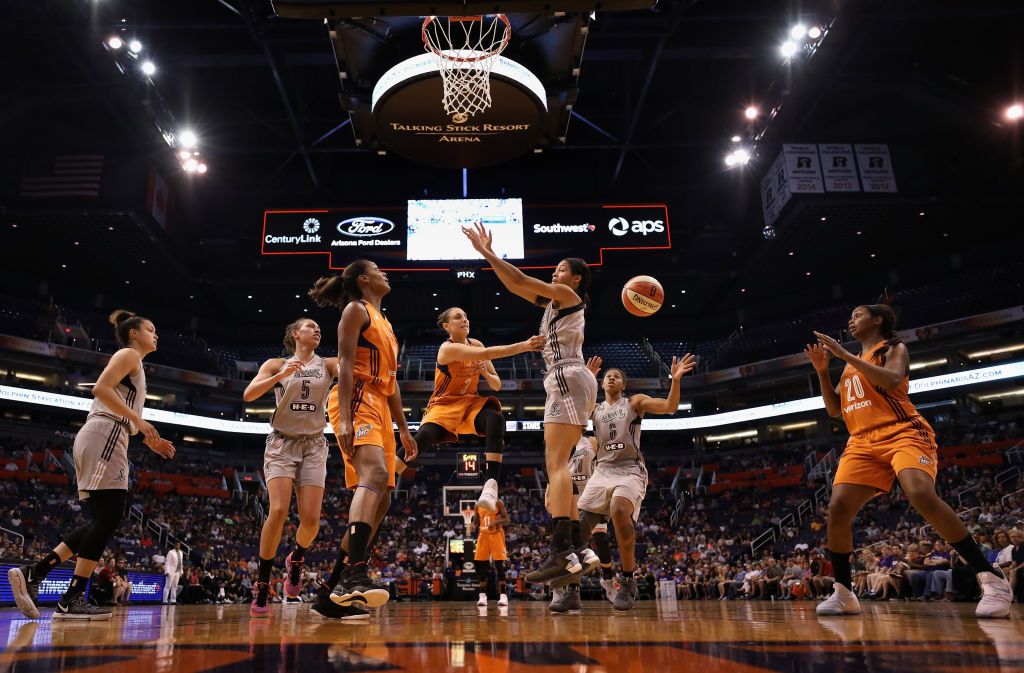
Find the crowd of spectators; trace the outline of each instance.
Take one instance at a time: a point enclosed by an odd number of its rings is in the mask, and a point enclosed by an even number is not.
[[[831,577],[823,541],[827,505],[803,509],[800,519],[786,517],[813,499],[817,484],[767,490],[754,488],[730,489],[717,494],[680,492],[681,503],[670,490],[675,471],[668,465],[650,465],[652,482],[637,527],[637,556],[642,592],[653,596],[660,582],[670,581],[681,599],[811,599],[831,593]],[[107,555],[122,567],[161,572],[172,534],[188,549],[180,593],[182,600],[218,602],[246,601],[251,595],[262,516],[259,492],[212,497],[135,488],[130,499],[132,510],[109,546]],[[855,588],[866,598],[947,599],[974,591],[958,559],[908,505],[898,489],[869,501],[855,523]],[[381,581],[449,579],[445,561],[446,540],[465,535],[462,516],[444,516],[441,491],[450,474],[438,468],[423,468],[404,478],[376,540],[370,574]],[[987,553],[1003,565],[1018,591],[1024,590],[1020,575],[1024,499],[1014,493],[1020,486],[1016,480],[996,481],[1005,466],[985,466],[968,470],[950,465],[939,472],[939,493],[956,507]],[[5,559],[40,558],[65,532],[86,521],[73,486],[3,478],[0,483],[0,548]],[[512,519],[506,529],[509,585],[543,560],[549,520],[533,470],[506,469],[501,494]],[[330,573],[351,496],[340,481],[341,460],[332,454],[319,534],[306,556],[309,585]],[[714,457],[719,471],[749,470],[801,462],[807,451],[797,448],[768,457],[751,453]],[[171,463],[157,463],[141,453],[136,469],[172,471],[177,474],[222,477],[222,466],[195,454],[183,454]],[[996,441],[1019,431],[1015,421],[975,422],[943,430],[950,438],[975,442]],[[68,449],[58,440],[34,442],[0,438],[0,468],[43,448]],[[286,524],[278,561],[286,554],[299,522],[293,513]],[[29,471],[60,471],[60,465],[39,460],[28,464]],[[767,530],[775,531],[774,539],[755,549],[750,544]],[[124,597],[113,576],[109,601]],[[275,578],[277,596],[283,595],[279,571]]]

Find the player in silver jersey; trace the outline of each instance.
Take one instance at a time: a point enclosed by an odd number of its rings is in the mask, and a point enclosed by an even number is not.
[[[580,572],[582,566],[576,552],[582,545],[570,521],[572,486],[568,468],[569,456],[587,424],[590,413],[596,402],[597,385],[583,358],[584,320],[591,274],[588,265],[581,258],[567,258],[560,261],[552,274],[550,283],[528,276],[495,253],[492,247],[493,235],[478,223],[462,230],[473,246],[493,268],[499,280],[513,293],[531,302],[545,307],[540,333],[548,339],[542,354],[547,368],[544,383],[546,398],[544,420],[545,459],[553,524],[550,554],[541,567],[525,576],[526,581],[533,583],[547,582]]]
[[[26,616],[33,619],[39,618],[38,593],[41,583],[55,566],[78,554],[73,577],[67,590],[60,599],[53,614],[53,619],[108,620],[113,615],[111,610],[87,603],[84,596],[86,586],[105,548],[121,522],[126,507],[129,479],[128,436],[142,432],[145,445],[162,457],[170,459],[175,455],[174,445],[162,438],[152,424],[142,418],[146,389],[146,380],[142,360],[157,349],[157,330],[151,321],[128,311],[119,310],[111,314],[110,320],[121,348],[111,357],[92,389],[93,399],[86,421],[75,436],[73,452],[79,498],[87,503],[92,519],[66,536],[52,551],[35,563],[10,569],[8,578],[17,605]]]
[[[264,470],[270,502],[268,515],[261,530],[259,554],[259,570],[250,611],[251,617],[268,617],[270,613],[268,602],[270,576],[290,506],[293,487],[295,492],[300,524],[295,534],[294,547],[285,560],[286,576],[283,589],[287,598],[298,598],[302,588],[304,555],[318,533],[326,478],[328,449],[324,434],[326,401],[332,384],[338,374],[338,358],[322,358],[314,352],[321,339],[320,327],[313,319],[301,318],[286,326],[283,342],[287,356],[267,360],[243,393],[243,400],[250,403],[273,389],[276,402],[264,455]]]
[[[674,414],[678,409],[681,377],[697,365],[694,356],[687,354],[680,358],[673,358],[670,370],[671,384],[668,398],[655,398],[642,394],[627,396],[623,394],[626,382],[625,373],[613,367],[605,371],[602,384],[606,399],[593,410],[592,418],[594,427],[596,456],[593,473],[577,503],[581,513],[582,538],[587,542],[595,526],[612,518],[619,549],[622,574],[619,588],[612,602],[615,609],[624,611],[632,608],[637,592],[635,577],[635,523],[647,488],[648,476],[640,446],[641,422],[645,413]]]

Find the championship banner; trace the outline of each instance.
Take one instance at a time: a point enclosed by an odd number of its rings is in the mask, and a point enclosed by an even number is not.
[[[821,168],[818,155],[817,146],[813,144],[783,144],[783,152],[785,163],[786,175],[791,193],[824,193]]]
[[[765,224],[770,225],[777,219],[782,209],[791,198],[791,194],[786,175],[785,158],[784,154],[780,154],[761,180],[761,193]]]
[[[897,190],[890,153],[887,144],[859,144],[854,146],[864,192],[889,193],[895,193]]]
[[[852,145],[846,144],[819,144],[818,146],[825,190],[829,192],[860,192],[860,185],[857,174],[855,157]]]

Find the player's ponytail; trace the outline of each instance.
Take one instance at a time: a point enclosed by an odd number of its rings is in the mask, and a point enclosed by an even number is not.
[[[448,322],[449,322],[451,314],[457,307],[451,307],[440,313],[437,319],[437,326],[444,331],[446,331],[443,325]]]
[[[320,307],[333,306],[342,309],[350,301],[362,298],[362,291],[359,286],[358,281],[359,276],[367,272],[370,262],[366,260],[356,260],[347,265],[341,275],[319,278],[308,292],[309,297]]]
[[[863,306],[870,314],[874,318],[881,318],[881,323],[879,327],[880,332],[885,341],[885,345],[876,353],[882,357],[883,364],[885,357],[885,353],[892,347],[903,342],[896,334],[895,330],[897,319],[896,313],[890,305],[881,303]]]
[[[287,325],[283,338],[284,354],[288,356],[294,355],[296,350],[296,341],[293,332],[299,329],[309,318],[300,318]]]
[[[590,268],[582,258],[574,257],[564,259],[569,267],[572,274],[580,276],[580,280],[579,284],[575,290],[585,305],[589,305],[590,300],[588,291],[590,286],[592,277]]]
[[[131,330],[141,330],[142,321],[146,319],[130,311],[119,309],[111,313],[108,320],[114,327],[115,334],[117,341],[121,346],[126,347],[130,346],[130,336]]]

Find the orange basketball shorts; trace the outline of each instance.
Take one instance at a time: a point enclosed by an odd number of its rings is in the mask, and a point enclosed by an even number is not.
[[[924,420],[919,418],[890,424],[850,437],[837,469],[834,484],[855,484],[873,487],[885,493],[890,490],[894,479],[902,470],[911,468],[924,471],[934,480],[937,473],[937,448],[934,432]]]
[[[356,380],[353,387],[352,402],[352,422],[354,434],[353,445],[357,451],[359,446],[376,446],[383,447],[386,467],[389,475],[388,488],[394,489],[396,482],[395,472],[396,466],[396,443],[391,414],[387,402],[387,397],[381,390],[362,380]],[[337,438],[339,433],[340,413],[338,386],[335,386],[329,394],[327,409],[329,420]],[[343,455],[345,466],[346,487],[353,490],[360,482],[359,475],[347,456]]]
[[[458,435],[479,435],[474,425],[477,414],[484,408],[492,408],[500,413],[502,409],[500,401],[494,397],[487,397],[475,395],[466,395],[439,399],[431,402],[425,412],[420,424],[433,423],[443,427],[447,433],[440,443],[450,443],[458,441]]]
[[[504,533],[487,533],[479,536],[477,541],[474,558],[475,561],[485,561],[489,560],[502,561],[507,561],[507,554],[505,537]]]

